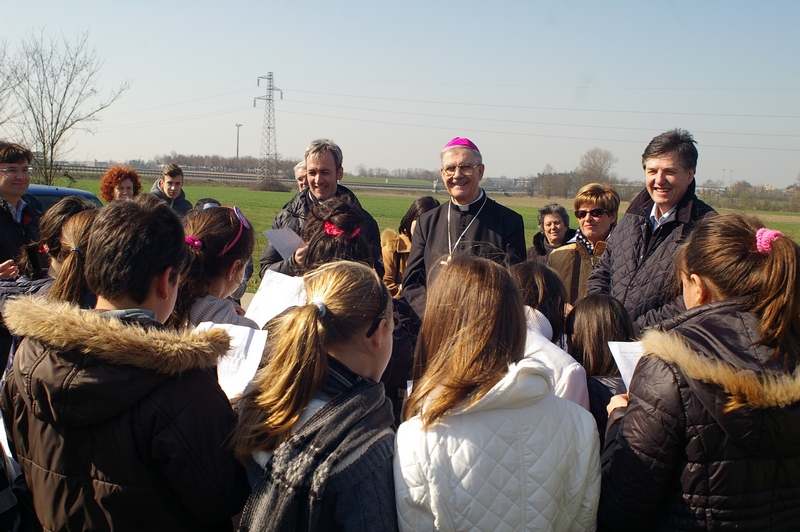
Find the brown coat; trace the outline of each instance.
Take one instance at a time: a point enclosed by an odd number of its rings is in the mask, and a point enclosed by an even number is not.
[[[400,298],[401,292],[403,275],[406,267],[411,249],[411,241],[406,235],[397,233],[390,229],[385,229],[381,235],[381,241],[383,261],[385,271],[383,276],[383,280],[393,298]]]
[[[228,348],[228,335],[218,330],[201,333],[171,331],[144,317],[110,318],[66,304],[32,298],[7,302],[2,315],[10,330],[24,337],[0,397],[0,402],[11,446],[32,493],[37,516],[45,530],[231,530],[230,518],[241,510],[250,489],[243,471],[226,444],[236,421],[228,400],[219,387],[212,369]]]
[[[573,304],[587,295],[588,279],[606,248],[606,241],[599,241],[594,247],[594,252],[591,256],[585,246],[578,242],[571,242],[553,250],[550,254],[547,265],[557,272],[567,290],[569,303]],[[579,272],[578,279],[573,278],[576,268]]]

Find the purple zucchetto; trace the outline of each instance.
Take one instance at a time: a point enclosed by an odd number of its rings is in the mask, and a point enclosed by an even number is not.
[[[442,151],[446,150],[453,147],[462,147],[469,148],[476,151],[480,154],[480,151],[476,145],[470,140],[466,138],[462,137],[455,137],[447,143],[444,147]]]

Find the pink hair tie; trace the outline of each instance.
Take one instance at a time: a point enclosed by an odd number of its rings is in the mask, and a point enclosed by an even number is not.
[[[202,241],[192,236],[188,236],[185,238],[185,242],[191,247],[197,249],[201,249],[203,245]]]
[[[467,138],[460,137],[456,137],[451,140],[444,146],[443,151],[453,147],[464,147],[472,149],[480,153],[480,151],[477,147],[472,141]]]
[[[324,229],[325,233],[331,236],[336,237],[344,234],[344,230],[338,228],[332,223],[328,221],[324,221]],[[360,232],[360,228],[357,228],[350,236],[345,238],[351,239],[356,237]]]
[[[46,244],[39,244],[38,248],[38,252],[41,254],[48,254],[50,250],[49,246]]]
[[[780,231],[764,228],[760,228],[756,233],[756,245],[759,253],[766,256],[771,252],[771,245],[774,240],[783,235]]]

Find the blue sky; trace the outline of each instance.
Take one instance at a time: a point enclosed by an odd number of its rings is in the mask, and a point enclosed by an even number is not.
[[[539,172],[548,164],[563,172],[577,167],[581,155],[595,146],[612,151],[618,159],[616,174],[629,179],[644,179],[639,156],[652,136],[677,126],[692,131],[699,145],[698,182],[723,178],[784,187],[800,174],[800,34],[800,2],[578,2],[572,1],[544,2],[317,2],[98,2],[77,0],[72,2],[19,2],[4,6],[3,38],[11,48],[32,31],[71,37],[85,30],[103,63],[100,86],[106,93],[128,78],[133,84],[117,103],[102,114],[93,134],[77,133],[71,138],[71,159],[122,161],[172,152],[234,156],[236,147],[236,123],[240,123],[240,154],[259,156],[264,112],[263,104],[253,107],[253,100],[265,92],[255,84],[258,77],[272,71],[284,98],[276,102],[278,152],[287,157],[300,157],[308,142],[325,136],[342,145],[345,167],[437,168],[439,150],[452,136],[468,136],[482,149],[487,176],[517,177]]]

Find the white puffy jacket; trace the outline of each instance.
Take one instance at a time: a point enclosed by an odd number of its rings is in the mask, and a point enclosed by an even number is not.
[[[525,359],[510,366],[508,374],[485,396],[472,405],[455,410],[424,431],[418,415],[402,424],[397,432],[394,474],[399,525],[401,530],[545,530],[558,531],[595,529],[600,486],[598,438],[595,421],[590,413],[572,402],[556,397],[550,390],[550,378],[536,361]]]
[[[551,379],[554,395],[569,400],[589,410],[590,408],[586,373],[584,368],[570,355],[550,340],[553,333],[551,324],[541,312],[525,305],[527,330],[525,352],[525,358],[537,361],[543,365]]]

